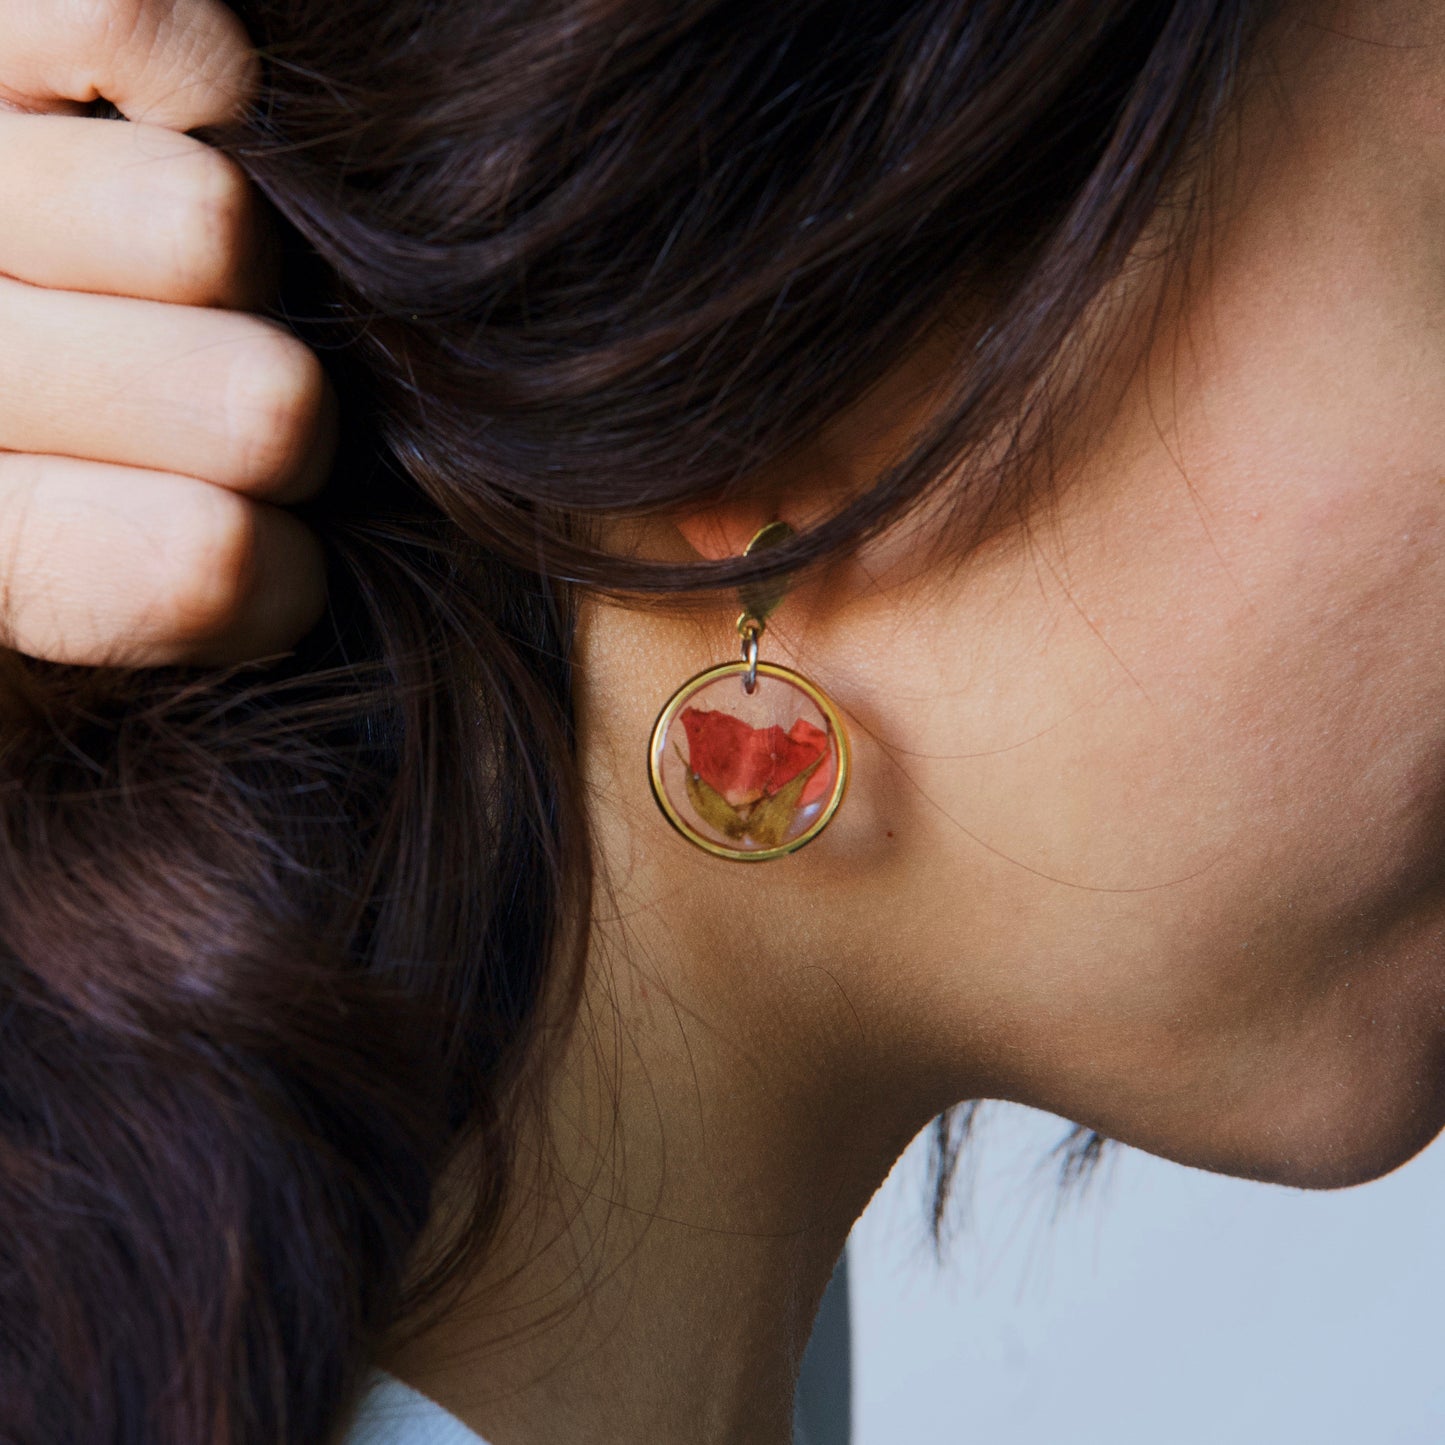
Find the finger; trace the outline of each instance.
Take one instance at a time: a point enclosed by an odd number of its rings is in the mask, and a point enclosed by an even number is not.
[[[267,234],[252,189],[234,162],[190,137],[155,127],[51,116],[0,114],[0,196],[25,197],[25,205],[10,207],[0,230],[0,272],[42,287],[133,296],[193,305],[253,308],[263,304],[269,279]]]
[[[147,666],[183,662],[221,663],[251,659],[288,649],[310,629],[324,609],[325,579],[321,548],[312,533],[291,514],[197,480],[57,457],[0,455],[0,641],[31,655],[85,665]]]
[[[115,297],[43,290],[13,281],[0,281],[0,450],[72,456],[194,476],[264,499],[291,502],[314,493],[326,481],[335,429],[335,402],[317,358],[305,345],[273,323],[238,313]]]
[[[20,110],[56,110],[105,98],[128,117],[179,131],[232,119],[254,91],[257,69],[255,54],[237,17],[219,0],[15,0],[0,7],[0,103]]]

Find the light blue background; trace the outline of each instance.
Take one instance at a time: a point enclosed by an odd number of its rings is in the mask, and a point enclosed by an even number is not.
[[[1000,1105],[981,1124],[973,1209],[938,1264],[926,1234],[923,1151],[910,1149],[854,1231],[850,1252],[854,1338],[854,1445],[1259,1445],[1445,1445],[1445,1144],[1439,1143],[1388,1178],[1353,1190],[1321,1193],[1281,1189],[1190,1171],[1132,1151],[1118,1151],[1081,1201],[1060,1207],[1045,1156],[1065,1130],[1058,1120]]]

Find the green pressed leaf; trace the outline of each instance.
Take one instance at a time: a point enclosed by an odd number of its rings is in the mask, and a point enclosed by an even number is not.
[[[750,807],[744,826],[747,836],[763,848],[777,848],[785,842],[794,820],[802,794],[808,781],[828,754],[824,753],[774,795],[760,799]]]
[[[688,769],[685,774],[688,797],[697,813],[702,819],[729,839],[741,841],[748,829],[748,820],[730,805],[726,799],[699,776]]]

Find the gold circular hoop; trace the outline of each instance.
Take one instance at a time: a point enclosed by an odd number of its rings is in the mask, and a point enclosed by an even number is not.
[[[801,674],[779,664],[755,662],[756,675],[786,681],[806,694],[827,720],[836,749],[837,767],[832,793],[819,815],[805,831],[779,847],[749,851],[732,849],[700,834],[679,813],[668,796],[662,779],[662,764],[669,730],[679,711],[696,691],[711,682],[733,675],[744,675],[751,669],[748,660],[717,665],[690,678],[677,689],[659,713],[652,731],[649,749],[649,783],[658,806],[673,828],[691,843],[713,856],[740,862],[764,862],[798,851],[824,830],[842,802],[848,786],[850,767],[850,745],[842,716],[830,698]]]

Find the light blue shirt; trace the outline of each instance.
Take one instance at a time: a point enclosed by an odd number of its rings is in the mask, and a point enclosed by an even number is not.
[[[485,1445],[484,1441],[454,1416],[433,1401],[389,1374],[376,1370],[362,1398],[344,1445]]]

